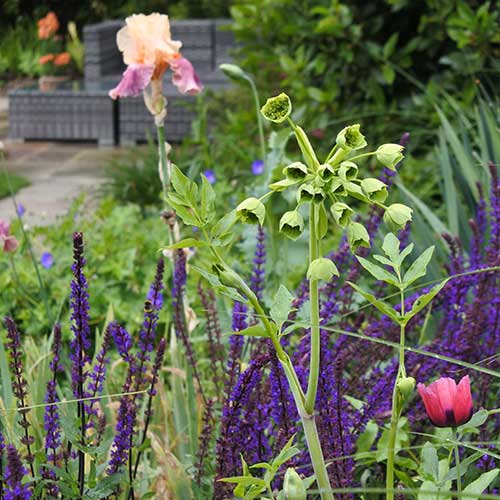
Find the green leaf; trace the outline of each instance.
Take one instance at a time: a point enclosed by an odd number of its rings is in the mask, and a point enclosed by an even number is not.
[[[413,304],[412,309],[408,313],[404,315],[404,320],[405,324],[413,317],[430,303],[434,297],[438,294],[448,281],[448,278],[440,283],[431,288],[429,292],[418,297]]]
[[[485,423],[488,418],[489,414],[488,410],[482,409],[474,413],[470,420],[466,423],[458,427],[457,429],[459,433],[463,433],[470,429],[479,427]]]
[[[382,249],[392,262],[396,262],[398,258],[399,254],[400,242],[399,240],[393,233],[389,232],[385,237],[382,245]]]
[[[197,193],[198,189],[195,183],[182,173],[182,172],[176,165],[172,164],[172,171],[171,182],[174,189],[178,194],[191,204],[194,204],[196,201]]]
[[[370,421],[366,426],[364,431],[359,437],[356,442],[356,447],[359,454],[367,452],[371,452],[370,451],[377,437],[379,430],[378,426],[374,421]]]
[[[288,316],[292,310],[291,305],[294,299],[294,297],[288,290],[284,285],[280,285],[278,290],[274,297],[272,305],[270,309],[270,315],[273,320],[278,326],[278,331],[280,331],[283,324],[288,318]]]
[[[267,483],[263,479],[257,478],[250,476],[234,476],[232,477],[219,479],[218,481],[222,482],[233,483],[245,486],[250,486],[255,485],[265,487]]]
[[[214,190],[212,186],[208,181],[204,175],[202,175],[202,187],[200,197],[200,208],[201,216],[204,222],[208,222],[212,221],[215,216],[215,201],[216,195]]]
[[[403,278],[403,283],[406,287],[410,285],[415,281],[425,275],[427,271],[427,267],[432,257],[435,247],[431,246],[424,251],[411,265],[405,274]]]
[[[348,284],[373,305],[381,312],[389,317],[399,324],[402,318],[400,316],[391,306],[379,300],[373,295],[363,290],[352,282],[347,281]]]
[[[238,335],[254,337],[263,337],[268,338],[269,334],[266,330],[262,325],[254,325],[241,330],[232,332],[232,335]]]
[[[316,234],[318,239],[323,239],[326,235],[328,231],[328,219],[327,215],[326,210],[323,203],[320,203],[315,211],[315,228]]]
[[[207,242],[193,238],[187,238],[166,247],[164,248],[169,249],[175,249],[193,247],[205,247],[210,245]]]
[[[219,279],[216,275],[196,266],[192,265],[191,268],[205,278],[214,289],[217,292],[221,294],[230,298],[230,299],[244,303],[248,302],[235,288],[229,287],[222,284]]]
[[[385,269],[375,264],[360,256],[355,256],[364,269],[368,271],[375,279],[388,283],[399,288],[400,286],[398,280],[395,276]]]
[[[424,476],[427,479],[431,479],[437,483],[439,479],[439,461],[436,449],[430,442],[426,442],[423,446],[421,456],[422,462],[421,464]]]
[[[477,479],[464,488],[463,493],[471,495],[477,495],[477,497],[468,496],[468,498],[478,498],[489,486],[497,477],[500,469],[494,469],[484,473]]]

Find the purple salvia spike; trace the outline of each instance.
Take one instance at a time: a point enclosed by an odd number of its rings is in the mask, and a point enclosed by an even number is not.
[[[251,288],[259,300],[261,301],[264,288],[265,269],[266,257],[266,249],[265,245],[266,235],[263,227],[259,225],[257,232],[257,240],[253,262],[253,267],[250,280]]]
[[[129,458],[129,453],[133,440],[133,436],[137,410],[136,406],[133,402],[131,396],[123,396],[120,401],[117,419],[115,435],[111,450],[111,455],[106,472],[109,475],[119,472],[125,465]]]
[[[23,485],[23,478],[29,473],[24,467],[17,449],[12,445],[7,445],[5,477],[4,478],[4,488],[3,492],[4,496],[4,500],[28,500],[32,498],[32,489],[27,485]]]

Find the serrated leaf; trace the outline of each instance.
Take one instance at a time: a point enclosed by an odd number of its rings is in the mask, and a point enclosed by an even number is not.
[[[355,256],[364,269],[368,271],[375,279],[388,283],[399,288],[400,284],[395,276],[385,269],[375,264],[360,256]]]
[[[399,314],[389,305],[379,300],[373,295],[363,290],[352,282],[347,281],[347,283],[381,312],[389,317],[399,324],[401,322],[401,318]]]
[[[442,289],[448,281],[448,278],[437,285],[431,288],[429,292],[418,297],[413,304],[412,309],[408,313],[404,315],[405,324],[419,312],[429,304],[432,300]]]
[[[427,267],[432,257],[435,247],[431,246],[424,251],[411,265],[405,274],[403,278],[403,282],[405,286],[409,286],[415,281],[425,275],[427,271]]]
[[[194,247],[205,247],[210,245],[207,242],[193,238],[186,238],[182,240],[173,244],[167,246],[166,249],[176,249]]]
[[[287,320],[292,308],[291,306],[294,299],[294,297],[288,290],[284,285],[280,285],[280,286],[274,297],[272,305],[270,309],[270,315],[273,320],[278,326],[278,331],[280,331],[283,323]]]

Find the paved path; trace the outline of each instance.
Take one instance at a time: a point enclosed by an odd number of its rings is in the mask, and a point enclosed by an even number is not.
[[[32,185],[19,191],[16,196],[17,200],[23,204],[26,209],[26,222],[31,225],[49,224],[66,213],[73,200],[83,192],[89,193],[89,203],[95,202],[97,191],[102,181],[102,172],[107,161],[115,154],[119,154],[119,148],[98,148],[96,144],[83,143],[11,142],[5,138],[7,133],[7,119],[6,98],[0,98],[0,139],[3,143],[7,157],[6,164],[9,171],[27,177]],[[13,205],[10,198],[0,200],[0,219],[10,219],[15,216]],[[0,182],[5,182],[3,175],[0,175]]]

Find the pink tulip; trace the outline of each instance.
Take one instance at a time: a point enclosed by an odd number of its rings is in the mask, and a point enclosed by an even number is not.
[[[171,67],[174,72],[172,79],[174,85],[178,87],[179,91],[184,94],[195,95],[199,93],[203,90],[203,86],[193,66],[190,61],[183,57],[171,61]]]
[[[453,379],[443,377],[432,383],[427,387],[423,384],[418,384],[417,388],[419,393],[422,398],[431,423],[437,427],[454,427],[465,424],[471,419],[473,411],[473,406],[470,385],[470,381],[468,375],[463,377],[457,385]]]
[[[0,219],[0,246],[1,248],[3,243],[3,252],[14,252],[17,248],[19,244],[16,238],[9,234],[10,227],[9,223],[5,221]]]

